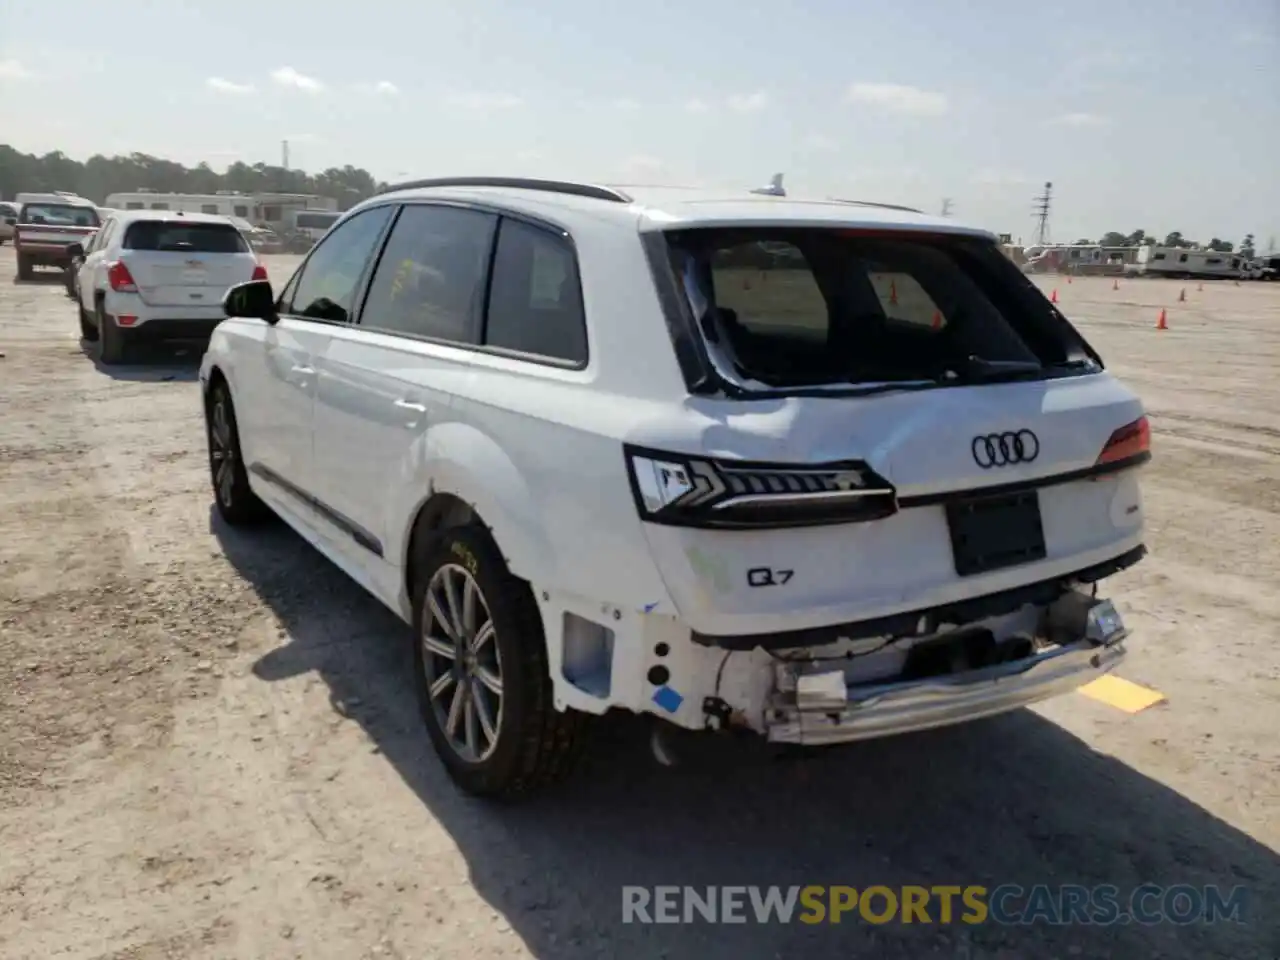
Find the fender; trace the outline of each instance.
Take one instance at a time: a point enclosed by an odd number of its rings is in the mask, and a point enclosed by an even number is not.
[[[473,427],[454,421],[430,427],[410,452],[408,461],[402,467],[404,474],[416,480],[405,487],[417,496],[402,503],[388,504],[389,516],[408,520],[401,529],[399,541],[387,544],[387,557],[399,557],[402,568],[406,564],[412,529],[421,507],[433,494],[449,493],[468,503],[489,527],[512,572],[523,579],[540,582],[558,582],[559,559],[540,525],[537,499],[518,469],[493,439]]]

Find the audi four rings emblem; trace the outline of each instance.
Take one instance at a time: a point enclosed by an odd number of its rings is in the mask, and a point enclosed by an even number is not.
[[[1034,433],[1027,429],[978,436],[973,439],[971,449],[975,461],[982,469],[1032,462],[1037,458],[1040,449],[1038,439]]]

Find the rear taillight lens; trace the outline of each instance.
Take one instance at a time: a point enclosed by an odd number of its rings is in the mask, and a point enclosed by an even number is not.
[[[137,292],[137,286],[126,264],[121,261],[114,261],[109,266],[107,272],[108,283],[114,292]]]
[[[664,525],[709,528],[772,528],[838,524],[876,520],[898,512],[896,489],[862,462],[848,462],[808,466],[800,465],[717,460],[676,454],[625,445],[624,453],[637,507],[643,520]]]
[[[1145,415],[1114,431],[1104,446],[1097,460],[1097,464],[1121,463],[1143,459],[1150,454],[1151,433],[1148,419]]]
[[[262,264],[256,264],[250,281],[260,281],[269,279],[266,269]]]

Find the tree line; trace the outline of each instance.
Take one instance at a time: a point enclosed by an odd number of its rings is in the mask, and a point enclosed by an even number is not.
[[[18,192],[49,192],[57,190],[73,192],[102,205],[110,194],[147,188],[159,192],[213,194],[222,189],[245,194],[261,192],[307,193],[333,197],[343,211],[377,192],[383,185],[366,170],[351,166],[330,168],[317,174],[260,163],[250,165],[237,161],[220,173],[203,162],[191,169],[180,163],[140,153],[109,157],[98,153],[82,163],[57,151],[40,156],[21,152],[8,145],[0,143],[0,199],[12,199]]]
[[[1100,246],[1109,247],[1155,245],[1180,248],[1191,248],[1199,245],[1187,239],[1178,231],[1169,232],[1162,241],[1154,234],[1149,234],[1143,230],[1137,230],[1127,234],[1115,231],[1106,232],[1097,242]],[[1236,244],[1214,237],[1203,247],[1214,252],[1231,253],[1236,249]],[[1247,234],[1239,245],[1239,254],[1247,259],[1256,255],[1254,234]],[[1077,245],[1087,245],[1095,242],[1087,239],[1077,240]]]

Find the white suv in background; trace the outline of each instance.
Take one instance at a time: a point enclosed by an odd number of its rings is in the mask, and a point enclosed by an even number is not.
[[[747,729],[781,744],[829,744],[950,724],[1006,711],[1083,685],[1121,660],[1125,627],[1093,584],[1143,557],[1143,513],[1135,468],[1151,456],[1144,408],[1067,321],[1002,253],[993,235],[946,220],[872,204],[689,190],[609,187],[503,178],[455,178],[397,186],[345,214],[277,295],[265,280],[232,289],[201,368],[213,490],[221,517],[235,525],[275,512],[415,629],[416,679],[427,729],[445,766],[468,792],[514,796],[566,770],[585,717],[619,707],[690,729]]]
[[[110,365],[124,361],[129,346],[138,342],[171,339],[205,339],[223,318],[222,299],[229,287],[250,280],[266,280],[267,274],[241,233],[225,216],[148,210],[144,211],[113,211],[87,245],[73,244],[71,251],[76,276],[67,286],[77,301],[80,329],[85,340],[97,343],[100,362]]]

